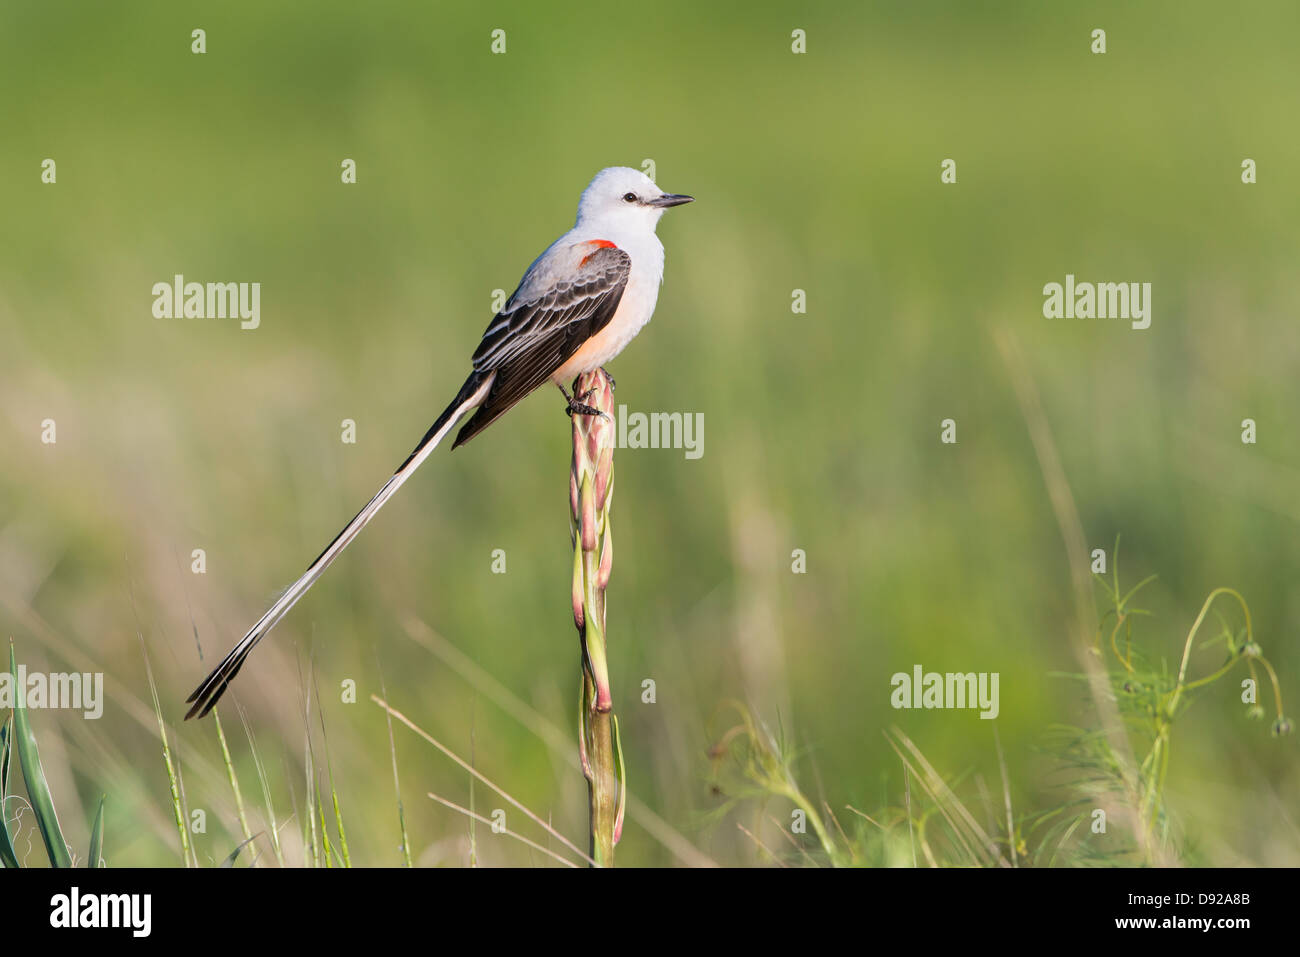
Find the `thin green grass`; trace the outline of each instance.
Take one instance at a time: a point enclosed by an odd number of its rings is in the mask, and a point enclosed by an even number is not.
[[[105,796],[101,796],[98,805],[92,828],[88,853],[87,868],[100,868],[103,857],[103,832],[105,805],[106,800]]]
[[[10,829],[7,811],[9,799],[18,797],[9,793],[12,750],[16,747],[31,809],[46,849],[51,868],[74,867],[74,862],[60,827],[56,810],[44,771],[22,691],[19,687],[15,651],[11,641],[10,650],[10,673],[16,692],[12,715],[0,727],[0,865],[6,868],[17,868],[21,866]],[[104,815],[106,798],[101,795],[91,828],[87,867],[98,868],[103,858]]]
[[[230,751],[218,711],[214,708],[212,713],[214,720],[215,729],[236,806],[236,811],[245,844],[251,840],[253,836],[248,820],[242,793],[231,757]]]
[[[280,867],[285,867],[286,863],[279,835],[279,830],[266,769],[260,757],[252,730],[245,713],[241,707],[239,713],[254,764],[263,798],[263,805],[273,853]]]
[[[227,857],[220,863],[219,868],[224,869],[233,868],[236,861],[243,849],[256,840],[256,835],[243,841],[235,847]],[[256,866],[256,858],[250,863],[250,867]]]
[[[393,775],[394,789],[397,805],[400,840],[401,859],[404,867],[412,868],[412,861],[399,778],[391,711],[385,707],[385,716]],[[386,701],[387,696],[381,667],[379,675],[381,690]]]
[[[142,634],[137,632],[144,662],[154,710],[157,719],[158,733],[168,778],[170,798],[180,843],[182,861],[186,867],[198,867],[198,861],[190,840],[187,822],[187,814],[183,804],[183,796],[176,764],[174,762],[152,667]]]
[[[329,744],[323,709],[319,704],[323,700],[318,692],[320,687],[316,686],[316,695],[318,703],[318,716],[325,756],[326,770],[335,826],[338,837],[338,852],[343,867],[351,867],[351,861],[341,809],[332,768]],[[322,816],[322,830],[324,830],[323,814]],[[315,686],[315,677],[313,671],[313,683]]]
[[[19,695],[13,707],[14,744],[18,754],[30,803],[52,867],[72,867],[71,857],[60,827],[56,810],[41,763],[37,745],[26,708]],[[10,670],[14,686],[18,688],[18,675],[14,647],[10,642]]]
[[[12,740],[12,717],[8,717],[0,727],[0,866],[8,868],[18,868],[19,863],[10,832],[7,806],[9,798],[8,787]]]
[[[714,813],[718,818],[751,802],[778,799],[793,806],[795,817],[811,827],[802,841],[775,817],[766,818],[805,862],[833,866],[862,863],[984,867],[1148,865],[1187,861],[1191,853],[1165,800],[1176,722],[1207,689],[1241,667],[1250,670],[1245,692],[1248,717],[1262,720],[1265,709],[1252,697],[1266,675],[1276,715],[1271,726],[1274,736],[1290,733],[1292,726],[1282,707],[1280,680],[1254,637],[1249,608],[1237,590],[1217,587],[1206,597],[1183,642],[1177,671],[1170,671],[1159,655],[1146,655],[1132,623],[1150,614],[1131,603],[1152,576],[1125,591],[1120,584],[1117,540],[1110,580],[1098,575],[1109,608],[1100,620],[1095,651],[1114,660],[1108,675],[1123,720],[1124,744],[1139,755],[1135,789],[1126,777],[1125,766],[1107,731],[1054,726],[1045,729],[1046,748],[1065,777],[1066,799],[1053,807],[1016,814],[1011,801],[1011,779],[996,732],[995,746],[1003,793],[1000,824],[993,800],[981,786],[990,828],[983,827],[959,794],[961,776],[943,777],[908,736],[896,727],[885,735],[902,765],[902,806],[887,806],[870,815],[851,807],[862,826],[852,835],[836,824],[836,834],[828,834],[818,810],[795,781],[795,757],[740,704],[727,703],[742,719],[722,733],[712,751],[714,792],[724,798]],[[1230,598],[1241,620],[1219,615],[1220,630],[1208,638],[1200,635],[1212,607]],[[1119,805],[1129,810],[1139,829],[1111,831],[1106,808]],[[738,824],[765,858],[787,867],[795,857],[777,855],[756,831]],[[1217,650],[1224,657],[1202,677],[1191,676],[1194,654]],[[1088,685],[1089,674],[1057,675]]]
[[[372,694],[371,700],[428,743],[432,745],[475,779],[488,787],[521,812],[553,838],[558,841],[588,864],[595,866],[595,862],[589,854],[583,851],[561,832],[556,829],[512,795],[483,774],[454,752],[417,725],[401,712],[391,707],[386,700]]]

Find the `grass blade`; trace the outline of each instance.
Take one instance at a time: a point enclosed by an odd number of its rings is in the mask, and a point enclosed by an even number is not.
[[[0,866],[7,868],[18,868],[19,864],[8,828],[7,814],[5,807],[8,794],[7,784],[11,753],[12,727],[12,718],[7,718],[3,725],[0,725]]]
[[[411,855],[398,774],[398,765],[396,755],[392,724],[392,713],[385,707],[385,715],[386,719],[397,804],[403,865],[407,868],[412,868],[412,859]],[[382,673],[382,668],[380,668],[380,676],[381,690],[384,694],[386,699],[386,690]]]
[[[303,822],[304,842],[310,851],[311,866],[319,868],[321,864],[320,840],[317,828],[316,800],[318,796],[318,786],[310,731],[311,725],[312,685],[302,673],[300,665],[299,679],[303,694],[304,712],[304,741],[305,795],[306,811]],[[314,659],[309,658],[309,671],[314,670]]]
[[[516,808],[546,832],[590,865],[597,866],[592,856],[583,851],[563,834],[502,788],[473,767],[462,758],[427,732],[422,729],[401,712],[395,709],[385,700],[371,693],[370,699],[421,738],[433,746],[480,782],[487,786]]]
[[[319,781],[316,785],[315,805],[319,817],[322,846],[322,852],[326,869],[333,868],[333,853],[324,814],[324,808],[319,789]]]
[[[570,861],[552,850],[507,829],[501,833],[514,839],[570,868],[579,868],[580,865]],[[493,826],[493,821],[437,795],[430,792],[427,796],[441,804],[477,821],[488,826]]]
[[[339,837],[339,846],[335,852],[341,856],[341,862],[344,867],[351,867],[350,856],[339,802],[335,787],[323,709],[319,704],[322,700],[319,691],[314,671],[312,675],[313,685],[316,685],[316,697],[318,702],[318,719],[322,733],[322,741],[325,754],[326,768],[332,802],[334,817]]]
[[[260,831],[258,835],[254,835],[246,839],[236,846],[232,852],[221,862],[218,869],[228,869],[232,868],[237,858],[241,852],[246,846],[254,841],[260,835]]]
[[[215,727],[228,777],[231,785],[236,806],[237,816],[245,839],[244,843],[252,839],[252,833],[248,821],[241,789],[233,765],[226,737],[217,711],[214,707],[213,712]]]
[[[276,819],[266,770],[258,752],[253,734],[244,711],[240,708],[239,713],[249,744],[250,752],[260,784],[273,852],[280,867],[286,866],[279,838],[279,826]]]
[[[340,850],[343,865],[346,869],[351,867],[350,855],[346,839],[342,817],[337,795],[331,782],[331,793],[336,824],[339,836]]]
[[[104,811],[105,807],[105,796],[101,795],[91,834],[87,868],[99,868],[102,852]]]
[[[36,742],[27,714],[27,709],[16,700],[14,707],[14,737],[30,800],[52,867],[71,867],[71,859],[58,822],[57,815],[40,760]],[[19,688],[14,650],[11,642],[10,666],[15,688]]]
[[[7,786],[10,763],[11,750],[10,746],[11,728],[12,718],[6,718],[4,724],[0,726],[0,800],[7,794]]]
[[[142,633],[137,632],[143,656],[161,743],[164,762],[168,777],[170,798],[180,842],[182,860],[185,867],[197,866],[197,859],[191,849],[187,824],[187,816],[182,805],[182,798],[176,767],[173,761],[164,718],[150,661]]]

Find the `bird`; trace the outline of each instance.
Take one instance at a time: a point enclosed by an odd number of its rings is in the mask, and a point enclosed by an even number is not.
[[[530,264],[513,294],[489,323],[471,359],[471,371],[458,393],[391,477],[294,582],[289,586],[189,697],[186,720],[211,712],[254,648],[284,616],[468,412],[474,412],[457,433],[452,449],[464,445],[547,381],[555,382],[565,398],[567,414],[600,415],[577,394],[577,376],[599,369],[621,352],[652,318],[663,277],[664,248],[655,230],[666,209],[692,202],[695,197],[662,191],[643,171],[627,167],[609,167],[598,172],[581,194],[574,227],[554,241]],[[575,392],[571,395],[563,385],[572,379]]]

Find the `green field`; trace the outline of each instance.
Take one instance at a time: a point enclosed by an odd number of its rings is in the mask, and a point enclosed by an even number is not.
[[[791,800],[737,789],[734,757],[709,758],[743,703],[782,741],[800,788],[868,848],[876,831],[845,805],[873,816],[904,804],[904,769],[884,732],[905,732],[985,827],[1005,830],[1003,780],[1016,817],[1065,805],[1079,780],[1051,729],[1099,726],[1075,650],[1081,614],[1070,568],[1121,537],[1121,586],[1157,575],[1139,594],[1133,635],[1150,672],[1177,673],[1189,628],[1212,588],[1237,588],[1290,707],[1300,701],[1300,285],[1300,87],[1295,3],[923,4],[664,3],[636,5],[327,3],[302,11],[241,2],[199,10],[161,3],[7,5],[0,20],[0,631],[30,670],[104,672],[104,716],[34,709],[31,718],[68,843],[84,855],[99,794],[107,794],[104,855],[110,866],[182,864],[142,650],[147,649],[189,809],[206,811],[206,832],[191,834],[198,863],[218,864],[243,839],[213,722],[181,722],[186,694],[403,459],[462,382],[493,301],[573,219],[578,193],[600,167],[653,162],[660,187],[698,197],[659,224],[668,262],[655,320],[610,368],[628,411],[703,413],[704,451],[620,449],[608,622],[613,687],[633,797],[619,864],[771,864],[760,843],[795,864],[828,860],[812,834],[785,839]],[[264,769],[288,864],[311,863],[303,699],[312,673],[311,761],[329,803],[326,750],[354,864],[402,862],[389,739],[379,695],[574,842],[585,844],[586,786],[573,761],[579,660],[569,598],[568,419],[548,386],[464,449],[436,454],[257,651],[220,709],[254,832],[269,826],[241,705]],[[1165,796],[1171,858],[1186,864],[1300,865],[1295,737],[1272,737],[1273,693],[1261,684],[1262,723],[1240,701],[1245,667],[1202,689],[1173,732]],[[392,731],[413,863],[553,866],[552,859],[426,798],[430,791],[560,850],[550,836],[400,724]],[[261,322],[153,318],[152,286],[175,277],[261,283]],[[1000,674],[1000,714],[891,708],[891,675],[925,670]],[[1044,284],[1151,282],[1151,323],[1043,317]],[[1086,825],[1063,845],[1055,863],[1137,861],[1119,825],[1092,849]],[[1239,607],[1213,608],[1206,634],[1241,628]],[[1057,510],[1076,509],[1085,552],[1071,551]],[[1225,657],[1213,646],[1192,653],[1192,673],[1211,674]],[[899,844],[860,863],[912,863]],[[1059,482],[1042,460],[1044,436],[1059,457]],[[1107,53],[1090,52],[1092,29],[1106,29]],[[191,53],[193,29],[206,30],[206,54]]]

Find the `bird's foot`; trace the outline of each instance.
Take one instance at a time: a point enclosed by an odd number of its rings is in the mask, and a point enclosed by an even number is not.
[[[565,412],[570,416],[577,414],[591,416],[598,416],[608,419],[604,412],[591,406],[578,401],[579,397],[575,397],[569,403]],[[584,393],[583,398],[589,393]]]
[[[611,390],[613,392],[616,388],[616,383],[614,378],[602,366],[601,371],[609,382]]]
[[[570,395],[563,386],[556,383],[566,400],[566,414],[571,417],[575,414],[594,416],[600,416],[607,419],[605,413],[583,402],[596,390],[592,388],[580,394]]]

